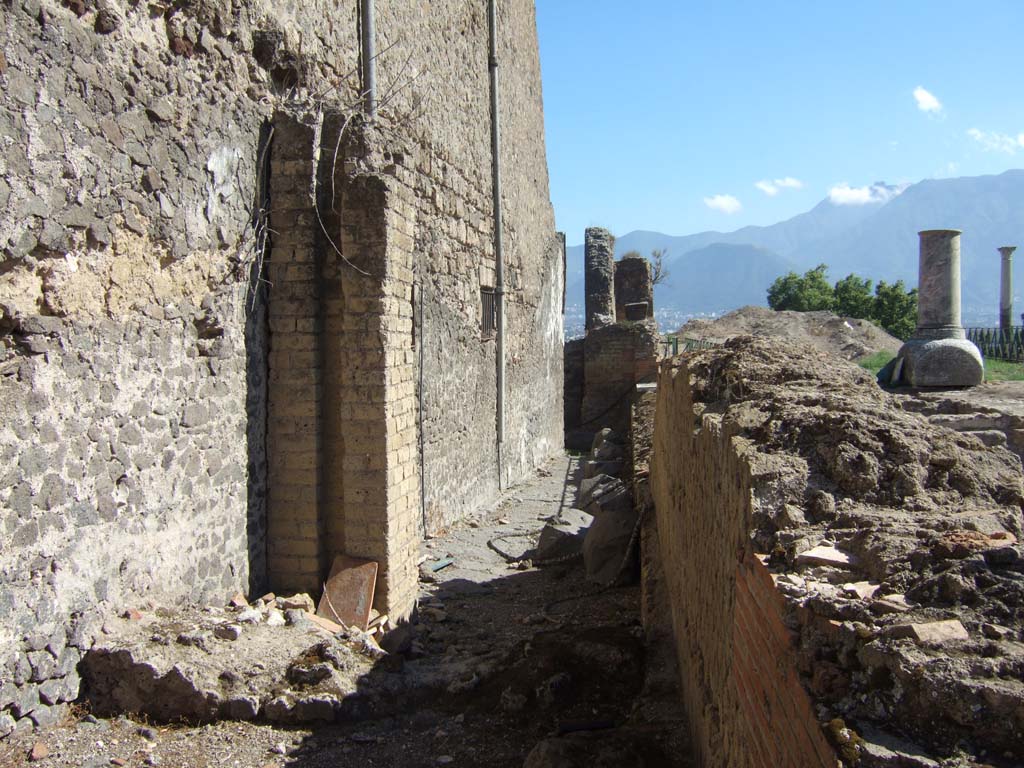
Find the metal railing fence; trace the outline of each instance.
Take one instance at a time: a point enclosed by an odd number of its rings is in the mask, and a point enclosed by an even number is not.
[[[975,344],[986,358],[1020,363],[1024,363],[1024,326],[1014,326],[1007,329],[996,327],[972,327],[966,328],[967,338]]]

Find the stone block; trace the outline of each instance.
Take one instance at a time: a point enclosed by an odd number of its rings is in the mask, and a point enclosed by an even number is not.
[[[841,568],[850,567],[856,565],[856,558],[850,554],[828,545],[819,545],[797,555],[796,560],[798,564],[815,565],[823,565]]]
[[[636,511],[631,508],[605,512],[596,517],[586,533],[583,548],[584,563],[588,580],[605,586],[613,584],[625,574],[628,567],[628,558],[632,555],[630,548],[638,518]]]
[[[887,631],[888,636],[895,638],[908,638],[919,644],[938,645],[969,640],[969,636],[965,628],[959,620],[954,619],[932,622],[895,625]]]
[[[540,562],[568,558],[581,553],[584,539],[593,520],[593,516],[579,509],[569,508],[561,512],[558,518],[547,522],[541,532],[533,559]]]

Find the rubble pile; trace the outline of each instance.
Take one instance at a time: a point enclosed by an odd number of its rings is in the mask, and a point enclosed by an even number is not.
[[[354,628],[342,628],[311,613],[312,601],[306,594],[284,599],[270,595],[251,604],[237,597],[231,606],[126,612],[121,618],[108,620],[94,647],[86,654],[83,664],[86,697],[94,713],[106,715],[123,712],[144,714],[158,721],[210,722],[219,719],[244,720],[262,719],[285,723],[324,721],[358,714],[376,694],[372,672],[387,655],[369,634]]]
[[[627,462],[627,449],[619,435],[609,428],[604,428],[594,436],[590,457],[582,463],[584,478],[580,483],[576,507],[562,509],[544,525],[531,559],[537,565],[563,562],[582,556],[588,581],[604,586],[621,583],[633,561],[633,553],[638,541],[638,515],[630,486],[616,476],[622,472]]]
[[[787,623],[796,633],[796,666],[819,708],[819,720],[833,722],[833,739],[843,759],[863,765],[961,765],[976,759],[992,765],[1019,765],[1024,759],[1024,549],[1021,545],[1024,480],[1018,455],[973,435],[956,432],[903,409],[896,397],[881,390],[868,373],[832,356],[765,338],[739,337],[689,360],[694,411],[718,413],[750,467],[754,512],[750,537],[783,598]]]

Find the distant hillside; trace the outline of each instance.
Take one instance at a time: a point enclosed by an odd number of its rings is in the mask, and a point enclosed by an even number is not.
[[[1011,170],[1000,175],[922,181],[902,191],[889,185],[889,201],[855,205],[837,205],[827,198],[807,212],[767,227],[746,227],[731,233],[704,232],[678,237],[647,231],[630,232],[617,240],[616,256],[634,249],[646,255],[656,248],[666,249],[670,280],[656,291],[656,305],[684,312],[726,311],[746,304],[766,305],[766,292],[773,279],[791,269],[802,272],[822,262],[829,264],[833,281],[853,272],[873,279],[904,280],[910,287],[917,284],[918,230],[936,228],[963,229],[962,248],[963,301],[965,314],[997,311],[999,274],[997,246],[1020,244],[1024,253],[1024,170]],[[568,303],[583,304],[583,246],[568,248]],[[1020,305],[1024,289],[1024,266],[1017,270],[1015,305]]]
[[[659,305],[686,307],[690,312],[701,313],[720,311],[723,286],[729,286],[728,295],[739,306],[765,303],[765,289],[776,277],[792,268],[792,263],[769,250],[750,245],[736,245],[724,243],[715,243],[686,253],[671,262],[668,285],[657,287],[655,302]]]

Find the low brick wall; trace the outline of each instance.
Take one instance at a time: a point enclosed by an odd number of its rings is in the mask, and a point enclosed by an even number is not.
[[[583,393],[579,429],[591,434],[604,427],[609,427],[622,435],[629,432],[630,410],[635,398],[635,384],[653,379],[656,369],[658,335],[656,329],[647,323],[616,323],[589,331],[583,343]]]
[[[694,745],[702,765],[732,768],[834,766],[837,761],[811,709],[809,698],[796,676],[791,639],[783,621],[781,600],[765,567],[755,558],[748,535],[752,518],[751,469],[735,427],[714,414],[703,414],[695,429],[695,416],[686,368],[664,368],[659,376],[651,486],[656,509],[658,549],[675,637],[684,699]]]

